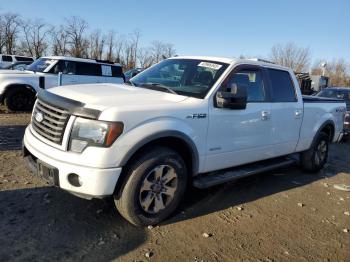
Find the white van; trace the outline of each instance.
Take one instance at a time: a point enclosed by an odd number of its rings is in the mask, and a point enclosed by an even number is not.
[[[41,57],[27,67],[25,71],[13,70],[0,70],[0,103],[4,103],[9,111],[26,111],[32,109],[34,102],[36,93],[41,89],[48,89],[56,86],[65,85],[96,83],[124,83],[125,79],[121,65],[112,62],[101,60],[96,60],[57,56]]]

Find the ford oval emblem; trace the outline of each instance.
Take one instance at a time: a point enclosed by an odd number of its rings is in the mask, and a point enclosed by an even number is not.
[[[42,113],[41,112],[37,112],[34,117],[35,117],[35,120],[40,123],[41,122],[44,120],[44,117]]]

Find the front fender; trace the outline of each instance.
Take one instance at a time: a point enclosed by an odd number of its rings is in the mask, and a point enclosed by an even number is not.
[[[151,121],[149,121],[130,130],[126,133],[119,137],[113,146],[113,150],[116,154],[114,166],[124,166],[127,162],[135,153],[139,149],[150,142],[162,137],[175,137],[183,140],[191,148],[193,164],[194,174],[198,172],[200,163],[201,161],[198,149],[201,143],[200,138],[192,128],[185,122],[178,119],[167,119],[162,118]]]

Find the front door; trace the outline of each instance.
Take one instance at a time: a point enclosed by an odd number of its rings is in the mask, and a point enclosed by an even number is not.
[[[246,87],[248,95],[247,105],[246,109],[240,110],[234,109],[218,108],[213,104],[209,109],[209,122],[207,144],[207,156],[205,170],[208,172],[214,170],[226,168],[273,157],[272,134],[271,111],[268,94],[266,87],[266,81],[262,71],[259,66],[242,65],[235,68],[219,89],[226,89],[235,84],[238,86],[243,85]]]

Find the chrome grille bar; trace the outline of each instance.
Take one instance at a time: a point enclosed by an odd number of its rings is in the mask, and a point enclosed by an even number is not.
[[[46,103],[39,99],[38,99],[35,107],[33,113],[32,122],[32,126],[35,131],[41,136],[45,138],[54,143],[61,145],[64,133],[65,127],[68,121],[70,116],[68,111],[64,109],[51,104]]]

